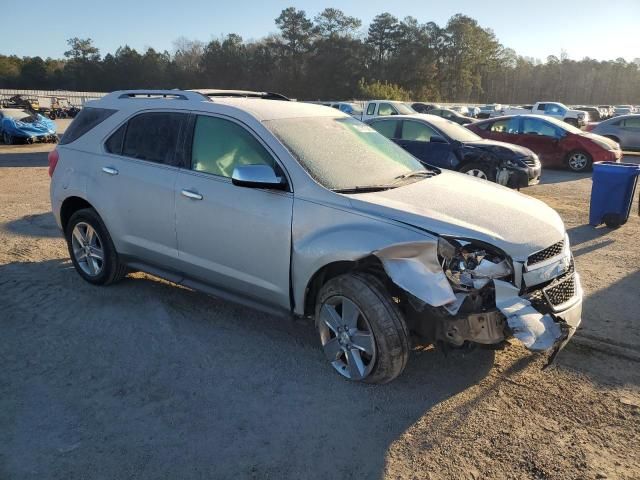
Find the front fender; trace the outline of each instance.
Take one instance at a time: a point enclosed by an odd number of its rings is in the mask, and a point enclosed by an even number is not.
[[[294,203],[294,210],[292,230],[291,277],[294,313],[303,315],[307,288],[311,280],[318,271],[331,263],[343,261],[356,261],[394,245],[420,242],[434,245],[438,242],[434,236],[415,228],[334,206],[297,199]],[[381,258],[386,270],[385,261]]]

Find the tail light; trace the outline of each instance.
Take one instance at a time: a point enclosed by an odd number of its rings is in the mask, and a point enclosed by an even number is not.
[[[51,178],[53,174],[58,162],[59,158],[59,154],[57,150],[58,149],[55,149],[48,153],[48,160],[49,166],[48,173]]]

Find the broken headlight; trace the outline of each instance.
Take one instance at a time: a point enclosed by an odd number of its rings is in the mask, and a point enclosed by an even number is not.
[[[481,289],[493,279],[504,279],[512,275],[513,271],[509,260],[502,254],[489,247],[464,240],[454,239],[445,239],[440,237],[438,241],[438,258],[445,274],[455,290],[466,292]]]

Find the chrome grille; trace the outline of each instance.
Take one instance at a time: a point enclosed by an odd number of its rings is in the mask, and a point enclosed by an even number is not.
[[[529,256],[527,261],[528,267],[544,261],[548,259],[556,256],[560,254],[564,247],[564,240],[560,241],[544,249]]]
[[[522,159],[526,165],[530,167],[536,167],[537,165],[537,163],[534,157],[526,157]]]

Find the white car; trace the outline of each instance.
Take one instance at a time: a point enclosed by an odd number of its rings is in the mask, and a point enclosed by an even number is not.
[[[414,114],[418,113],[405,103],[400,101],[386,100],[373,100],[367,102],[360,118],[363,121],[380,116],[399,115],[406,115]]]
[[[347,379],[372,383],[387,383],[403,372],[411,351],[411,334],[424,343],[459,346],[467,344],[500,345],[512,335],[531,350],[556,352],[567,342],[581,321],[582,291],[561,217],[543,202],[471,176],[422,165],[417,159],[369,126],[335,109],[291,101],[267,100],[269,94],[232,98],[178,90],[158,91],[117,91],[87,105],[68,128],[57,149],[49,153],[52,212],[66,239],[71,260],[79,276],[93,285],[107,285],[122,279],[129,269],[146,271],[169,281],[276,314],[314,319],[327,363]],[[260,368],[270,368],[267,359]]]

